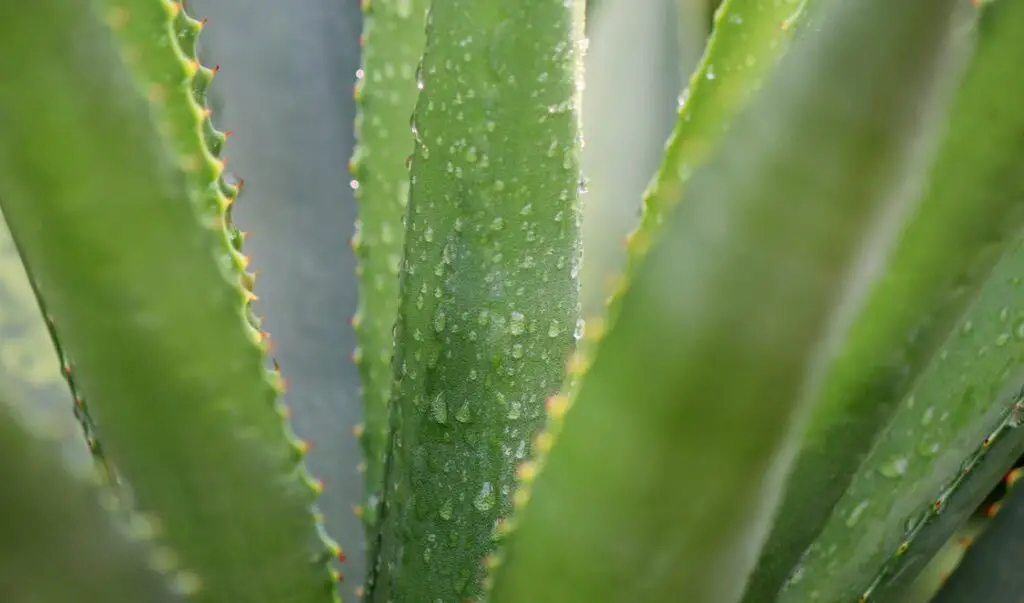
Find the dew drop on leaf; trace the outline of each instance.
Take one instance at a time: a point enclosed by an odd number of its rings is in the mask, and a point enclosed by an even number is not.
[[[865,500],[860,502],[850,513],[845,524],[849,527],[852,527],[857,524],[864,511],[869,506],[869,501]]]
[[[493,508],[496,501],[496,495],[490,481],[484,481],[480,490],[473,502],[474,507],[481,512],[485,512]]]
[[[444,396],[444,392],[442,391],[435,396],[431,402],[430,407],[431,416],[438,424],[446,424],[448,414],[447,403]]]

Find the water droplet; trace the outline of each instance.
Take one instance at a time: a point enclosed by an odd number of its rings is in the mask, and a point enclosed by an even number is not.
[[[1009,416],[1007,420],[1007,425],[1012,428],[1016,428],[1024,425],[1024,403],[1018,401],[1012,408]]]
[[[438,424],[445,424],[447,420],[448,410],[443,390],[435,396],[431,402],[430,407],[431,416]]]
[[[921,426],[927,426],[932,422],[934,418],[934,407],[928,407],[924,412],[921,419]]]
[[[439,307],[436,312],[434,316],[433,322],[433,326],[436,332],[440,333],[444,331],[446,324],[446,315],[443,309]]]
[[[922,456],[927,457],[931,457],[935,455],[940,449],[940,444],[937,442],[920,442],[917,448],[918,453]]]
[[[583,337],[585,329],[585,321],[582,319],[577,319],[574,331],[574,338],[577,342]]]
[[[1013,331],[1016,337],[1024,339],[1024,317],[1015,321]]]
[[[511,354],[513,358],[517,359],[521,359],[524,354],[524,350],[522,345],[517,343],[512,346]]]
[[[512,312],[511,315],[509,325],[509,332],[513,335],[519,335],[523,333],[525,329],[525,318],[523,314],[519,312]]]
[[[562,331],[561,327],[557,320],[552,320],[550,327],[549,325],[548,336],[551,337],[557,337]]]
[[[491,230],[498,231],[502,230],[504,225],[502,217],[495,217],[490,226]]]
[[[475,147],[471,146],[466,150],[466,160],[471,163],[475,163],[477,161],[478,157],[477,151]]]
[[[1003,333],[996,337],[995,345],[1001,347],[1007,344],[1011,336],[1007,333]]]
[[[401,18],[405,19],[409,18],[412,14],[412,0],[397,0],[395,6],[396,14]]]
[[[453,514],[453,501],[450,499],[446,499],[442,504],[439,510],[439,514],[442,519],[446,520],[450,520]]]
[[[972,321],[968,320],[963,323],[961,330],[962,335],[969,335],[973,330],[974,326]]]
[[[480,490],[473,502],[474,507],[481,512],[485,512],[494,507],[496,500],[496,495],[490,481],[484,481]]]
[[[865,500],[859,503],[850,513],[846,521],[846,525],[849,527],[853,527],[859,520],[863,513],[869,505],[869,501]]]
[[[884,476],[890,478],[898,478],[903,476],[906,472],[909,463],[906,457],[899,456],[891,458],[887,461],[879,468],[879,472]]]
[[[999,317],[999,320],[1004,322],[1009,319],[1010,309],[1008,306],[1005,306],[1000,309],[998,317]]]
[[[471,418],[471,414],[470,407],[468,401],[463,403],[463,404],[455,414],[455,419],[461,423],[466,423],[470,422]]]

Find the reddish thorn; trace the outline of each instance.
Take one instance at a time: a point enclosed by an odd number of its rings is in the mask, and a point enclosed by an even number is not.
[[[340,562],[344,562],[347,560],[347,556],[344,551],[339,551],[336,556],[337,560]]]
[[[229,138],[233,136],[234,135],[233,131],[229,130],[227,132],[226,130],[223,134],[225,138]]]
[[[206,17],[205,17],[200,20],[200,26],[205,26],[208,22],[208,18]]]
[[[217,64],[210,70],[212,71],[214,75],[219,71],[221,65]]]
[[[237,182],[236,187],[239,191],[243,188],[244,184],[244,179],[242,178],[238,178]]]

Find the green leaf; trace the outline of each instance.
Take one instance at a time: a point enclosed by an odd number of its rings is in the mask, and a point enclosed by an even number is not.
[[[946,57],[951,17],[956,0],[829,2],[821,25],[796,41],[760,94],[730,127],[714,156],[688,182],[686,203],[677,204],[622,297],[620,315],[599,348],[516,525],[495,579],[491,603],[635,601],[733,602],[739,599],[767,530],[827,358],[887,249],[918,198],[907,184],[919,176],[914,147],[933,111],[943,105],[949,81],[939,70]]]
[[[690,50],[684,55],[681,44],[677,44],[675,23],[669,17],[673,7],[665,0],[615,0],[604,3],[589,21],[585,62],[586,85],[582,98],[585,147],[582,152],[581,167],[587,182],[582,225],[585,260],[581,268],[581,315],[591,317],[603,313],[611,279],[621,274],[626,256],[626,246],[621,243],[638,223],[642,194],[661,161],[666,141],[676,122],[678,93],[702,54],[706,36],[702,22],[684,32]]]
[[[658,229],[670,210],[681,199],[680,192],[696,168],[707,160],[733,117],[745,106],[784,53],[807,4],[816,0],[769,2],[762,0],[725,0],[715,13],[714,27],[700,64],[690,78],[688,86],[682,95],[678,121],[666,147],[662,164],[644,197],[644,211],[640,226],[630,237],[630,262],[635,265],[654,239]]]
[[[794,603],[816,598],[824,603],[850,601],[866,593],[880,601],[900,601],[903,588],[972,512],[1024,450],[1024,432],[1019,428],[1024,380],[1020,367],[1024,359],[1024,309],[1009,301],[1019,297],[1024,256],[1024,241],[1018,241],[996,268],[977,299],[892,418],[803,560],[795,577],[779,599],[781,603]]]
[[[173,593],[174,576],[162,576],[150,567],[149,560],[159,557],[138,531],[133,532],[102,505],[98,476],[62,464],[52,449],[59,443],[38,433],[30,433],[11,410],[13,403],[8,395],[0,403],[0,507],[0,590],[6,603],[63,603],[69,601],[84,603],[168,603],[179,600]],[[14,408],[29,406],[21,401]]]
[[[510,511],[515,463],[529,453],[532,437],[542,424],[544,398],[558,390],[565,376],[565,362],[576,341],[579,260],[579,85],[582,3],[551,0],[498,1],[454,0],[434,3],[428,18],[422,84],[414,120],[416,142],[395,352],[391,448],[370,600],[376,602],[460,601],[480,595],[484,555],[493,548],[497,521]]]
[[[0,348],[0,381],[6,384],[8,394],[3,401],[12,404],[15,412],[24,418],[25,422],[41,430],[58,434],[63,460],[77,467],[87,467],[91,462],[80,425],[72,412],[73,404],[67,383],[62,377],[59,360],[33,290],[5,222],[0,219],[0,339],[4,343]]]
[[[425,18],[428,0],[375,0],[363,4],[364,16],[362,66],[355,96],[359,110],[356,119],[357,145],[350,164],[360,214],[353,246],[359,261],[358,274],[359,309],[352,323],[359,343],[355,356],[362,380],[361,387],[364,405],[364,423],[360,436],[365,458],[365,477],[363,518],[368,527],[374,524],[383,484],[388,424],[388,405],[392,382],[391,360],[393,349],[393,332],[399,301],[399,272],[405,237],[403,220],[409,198],[409,170],[407,162],[414,149],[410,121],[417,95],[416,76],[425,43]]]
[[[956,603],[968,600],[977,603],[999,603],[1011,600],[1024,592],[1024,572],[1020,572],[1020,561],[1024,556],[1024,489],[1017,488],[1011,491],[985,532],[969,550],[961,564],[935,597],[934,603]]]
[[[105,450],[131,488],[137,509],[162,528],[161,543],[172,549],[200,603],[330,601],[336,596],[319,547],[313,547],[315,522],[309,508],[315,496],[298,464],[300,455],[275,406],[276,376],[267,371],[258,333],[248,324],[243,260],[233,248],[221,201],[212,209],[207,194],[185,170],[201,168],[178,152],[174,138],[160,135],[165,113],[141,95],[153,89],[140,72],[125,65],[124,57],[138,56],[98,20],[87,0],[41,0],[27,5],[0,5],[0,117],[0,203],[30,275],[45,302],[97,426]]]
[[[1024,109],[1016,99],[1024,96],[1024,79],[1016,76],[1024,51],[1018,40],[1024,32],[1024,8],[1018,3],[996,3],[983,10],[981,22],[974,32],[977,10],[964,1],[958,36],[964,48],[977,45],[951,108],[941,150],[933,164],[923,200],[878,283],[828,374],[821,406],[814,415],[775,526],[748,595],[747,603],[757,603],[777,591],[806,548],[818,533],[871,447],[874,434],[891,421],[902,396],[906,395],[966,307],[973,300],[1002,253],[1024,225],[1024,176],[1018,166],[1024,154]],[[883,496],[900,496],[902,489],[883,488]],[[912,457],[914,444],[907,441],[907,455]]]

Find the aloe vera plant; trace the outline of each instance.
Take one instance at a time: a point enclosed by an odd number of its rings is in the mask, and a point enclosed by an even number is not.
[[[1024,314],[1017,299],[1023,279],[1024,163],[1021,58],[1024,5],[1014,0],[723,1],[684,14],[715,14],[703,57],[682,93],[677,124],[647,191],[624,271],[603,314],[583,323],[579,298],[586,174],[581,169],[586,5],[582,0],[364,0],[363,66],[356,76],[357,145],[349,167],[359,207],[356,333],[364,422],[356,432],[364,458],[337,460],[364,471],[365,492],[354,504],[365,526],[367,565],[359,596],[371,603],[535,602],[829,603],[988,600],[1019,586],[1019,577],[986,560],[1020,549],[1020,486],[998,502],[1024,454]],[[205,95],[217,72],[195,59],[203,22],[172,0],[38,0],[0,6],[0,208],[10,233],[0,349],[0,600],[13,603],[99,602],[310,603],[337,601],[343,551],[324,531],[317,495],[323,486],[303,468],[308,445],[288,427],[284,380],[254,310],[254,279],[232,211],[245,195],[223,176],[227,136],[213,127]],[[52,400],[38,386],[58,379],[68,386],[66,409],[55,423]],[[951,550],[965,560],[944,587],[933,569]],[[975,548],[946,544],[987,524]],[[624,11],[631,0],[606,0],[590,9]]]

